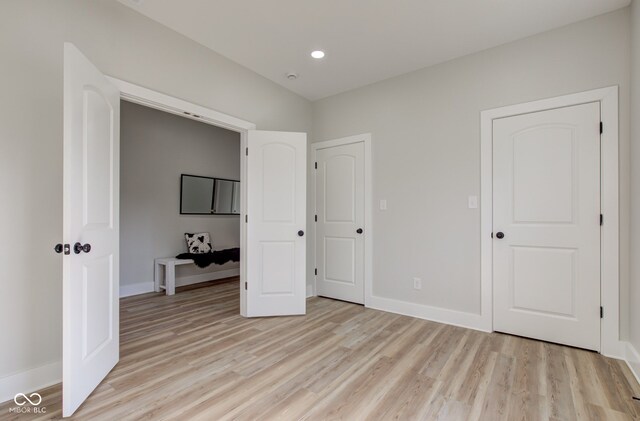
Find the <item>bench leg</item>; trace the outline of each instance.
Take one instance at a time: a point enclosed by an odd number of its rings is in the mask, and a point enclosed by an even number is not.
[[[161,291],[160,286],[161,269],[161,265],[158,263],[154,263],[154,288],[155,292],[159,292]]]
[[[166,271],[165,276],[165,289],[167,295],[175,295],[175,265],[172,263],[167,263],[165,271]]]

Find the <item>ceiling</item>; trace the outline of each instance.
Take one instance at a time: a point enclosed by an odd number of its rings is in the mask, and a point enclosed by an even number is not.
[[[631,0],[231,0],[117,0],[131,8],[285,87],[311,100],[315,100],[555,28],[627,6]],[[310,57],[310,53],[318,48],[326,52],[325,59],[317,60]],[[295,72],[300,76],[295,80],[286,79],[287,72]]]

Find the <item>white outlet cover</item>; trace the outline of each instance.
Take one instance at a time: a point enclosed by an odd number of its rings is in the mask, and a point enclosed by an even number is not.
[[[380,202],[380,210],[387,210],[387,200],[385,199],[381,199]]]
[[[421,278],[413,278],[414,285],[414,289],[419,290],[420,290],[422,286],[421,282]]]
[[[474,209],[478,208],[478,196],[469,196],[468,199],[468,208],[470,209]]]

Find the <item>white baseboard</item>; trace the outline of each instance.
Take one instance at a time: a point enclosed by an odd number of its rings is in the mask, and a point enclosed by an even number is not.
[[[120,298],[132,296],[142,294],[149,293],[154,291],[154,282],[144,282],[140,283],[125,285],[120,285]]]
[[[375,296],[372,296],[366,300],[365,306],[374,309],[418,318],[441,323],[482,331],[487,332],[492,331],[486,327],[486,322],[480,314],[469,313],[403,301]]]
[[[12,400],[16,394],[21,393],[28,394],[61,382],[62,374],[62,365],[61,361],[56,361],[39,367],[14,374],[6,377],[0,378],[0,403]]]
[[[231,269],[207,273],[195,275],[176,278],[176,287],[185,286],[203,282],[222,279],[230,277],[239,276],[240,272],[240,268]]]
[[[626,345],[626,351],[625,360],[630,369],[634,375],[640,385],[640,354],[631,343],[627,342]]]
[[[231,269],[195,275],[176,278],[176,287],[184,286],[209,281],[222,279],[235,276],[239,276],[239,268]],[[143,283],[139,283],[120,286],[120,298],[154,292],[154,282],[144,282]]]

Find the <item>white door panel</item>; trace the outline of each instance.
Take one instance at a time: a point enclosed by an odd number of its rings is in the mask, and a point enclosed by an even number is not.
[[[247,316],[263,316],[305,314],[306,300],[306,133],[248,131],[248,214],[247,235]]]
[[[363,304],[364,300],[364,240],[366,233],[357,231],[364,229],[364,183],[365,179],[364,164],[364,141],[317,150],[316,156],[317,167],[316,174],[316,254],[317,274],[316,283],[318,295]]]
[[[600,348],[600,132],[600,103],[586,104],[494,120],[493,194],[494,258],[494,330],[595,350]]]
[[[64,256],[63,271],[63,414],[68,417],[76,410],[118,361],[119,357],[119,274],[119,165],[119,116],[120,96],[118,91],[72,44],[64,44],[64,237],[72,248],[71,255]],[[91,245],[91,250],[75,253],[72,246],[77,242]]]

